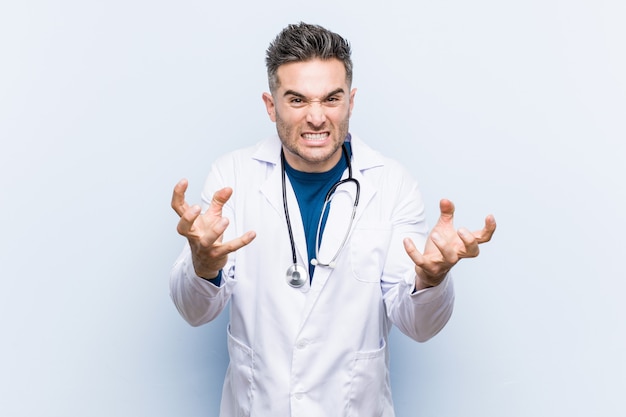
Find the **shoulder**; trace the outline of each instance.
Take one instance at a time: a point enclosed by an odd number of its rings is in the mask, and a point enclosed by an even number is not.
[[[219,166],[232,164],[235,163],[242,163],[256,161],[264,163],[275,164],[280,163],[280,141],[277,136],[271,136],[250,146],[237,149],[222,155],[215,160],[214,164]]]
[[[384,155],[379,151],[371,147],[356,135],[352,135],[351,140],[354,158],[353,164],[355,168],[359,170],[362,175],[366,177],[384,182],[396,183],[400,182],[405,183],[410,183],[416,186],[417,182],[410,171],[402,164],[394,158]]]
[[[258,187],[261,182],[272,172],[280,161],[280,140],[276,137],[270,137],[250,146],[237,149],[222,155],[213,161],[211,168],[204,184],[203,192],[203,196],[210,196],[216,190],[227,186],[240,190],[249,190],[253,187]]]

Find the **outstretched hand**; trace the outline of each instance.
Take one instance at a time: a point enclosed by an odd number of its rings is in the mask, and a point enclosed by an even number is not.
[[[455,229],[453,224],[454,212],[455,208],[453,202],[443,198],[440,202],[441,214],[437,223],[428,237],[423,254],[416,248],[414,242],[409,238],[405,238],[403,243],[406,251],[415,264],[415,269],[417,277],[415,286],[417,290],[434,286],[442,282],[448,272],[460,259],[475,257],[479,255],[479,245],[490,240],[496,228],[495,218],[491,215],[487,216],[485,220],[485,225],[482,230],[472,232],[465,228]]]
[[[209,207],[204,214],[201,214],[201,208],[197,205],[190,206],[185,200],[185,195],[188,185],[187,180],[183,179],[175,185],[172,198],[171,206],[180,218],[177,228],[178,233],[187,238],[191,249],[193,265],[197,275],[204,278],[215,278],[226,263],[229,254],[249,244],[256,236],[255,232],[250,231],[239,237],[225,243],[223,241],[223,234],[229,223],[228,219],[222,216],[222,208],[232,195],[233,190],[227,187],[219,190],[214,194]]]

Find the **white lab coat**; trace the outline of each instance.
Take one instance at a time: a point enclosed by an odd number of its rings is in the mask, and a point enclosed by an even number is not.
[[[293,261],[283,206],[280,161],[280,140],[275,136],[252,147],[231,153],[215,162],[205,185],[202,198],[206,208],[215,190],[228,185],[235,190],[223,213],[231,221],[224,240],[255,230],[258,236],[250,245],[232,254],[224,270],[222,284],[219,288],[195,275],[188,246],[174,265],[171,276],[171,296],[181,315],[193,326],[201,325],[214,319],[230,301],[230,321],[227,332],[230,361],[223,389],[221,417],[311,416],[389,417],[394,415],[389,377],[387,339],[392,323],[414,340],[424,341],[435,335],[447,322],[452,312],[454,293],[450,276],[437,287],[414,293],[414,265],[403,249],[402,238],[410,237],[422,248],[427,235],[423,204],[416,181],[397,163],[374,151],[357,138],[352,137],[353,175],[361,184],[360,201],[349,240],[339,255],[335,269],[317,266],[311,284],[296,290],[286,283],[286,271]],[[342,240],[351,214],[355,188],[351,184],[340,188],[332,202],[320,249],[320,260],[325,261],[333,256]],[[305,237],[297,201],[287,178],[287,197],[299,264],[308,265]]]

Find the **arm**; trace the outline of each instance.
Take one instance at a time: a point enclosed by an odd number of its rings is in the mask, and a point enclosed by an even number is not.
[[[185,194],[188,184],[186,180],[181,180],[174,188],[171,206],[180,217],[177,230],[183,236],[187,237],[187,245],[172,269],[170,280],[171,297],[182,316],[192,325],[199,325],[207,322],[216,317],[225,305],[231,292],[233,283],[226,282],[222,287],[217,287],[207,280],[215,278],[226,264],[229,254],[250,243],[256,236],[254,232],[250,231],[228,242],[223,242],[223,236],[229,223],[227,218],[222,215],[223,207],[232,195],[232,188],[223,188],[215,192],[207,210],[203,213],[198,205],[190,206],[185,200]]]
[[[385,301],[390,319],[403,333],[420,342],[430,339],[444,327],[452,313],[454,301],[454,291],[450,270],[460,259],[478,255],[478,244],[489,240],[495,229],[495,221],[492,216],[487,217],[485,228],[479,232],[471,233],[465,229],[455,230],[452,223],[454,207],[448,200],[442,200],[441,205],[442,215],[429,236],[424,217],[424,209],[419,189],[416,182],[407,180],[403,183],[404,187],[391,198],[395,198],[393,218],[394,231],[383,283]],[[423,248],[423,254],[417,248]]]
[[[496,226],[495,219],[491,215],[486,218],[484,229],[474,232],[464,229],[455,230],[453,224],[454,205],[447,199],[440,202],[441,215],[438,222],[426,240],[423,255],[417,248],[412,238],[406,236],[403,241],[406,252],[414,263],[415,284],[410,289],[398,287],[395,291],[411,291],[411,295],[407,297],[399,297],[401,302],[409,305],[403,309],[405,313],[394,318],[399,327],[407,334],[418,341],[425,341],[437,334],[445,325],[452,314],[454,299],[454,292],[450,270],[460,259],[478,256],[479,250],[479,244],[489,241],[495,230]]]

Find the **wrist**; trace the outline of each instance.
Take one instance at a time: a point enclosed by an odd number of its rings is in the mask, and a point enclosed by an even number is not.
[[[196,275],[201,278],[207,280],[214,280],[220,277],[221,275],[221,270],[215,272],[209,271],[204,271],[204,273],[200,274],[197,272],[196,271]]]
[[[415,290],[417,291],[438,286],[445,278],[447,274],[447,272],[436,276],[430,275],[425,272],[422,268],[416,267],[415,269],[416,273],[415,282]]]
[[[192,262],[194,271],[197,276],[206,280],[214,279],[218,277],[221,271],[221,268],[217,269],[212,269],[218,266],[205,261],[202,257],[198,256],[194,256],[192,252]]]
[[[202,279],[209,282],[214,285],[218,287],[220,287],[222,283],[222,272],[220,269],[214,278],[203,278],[202,276],[198,276]]]

